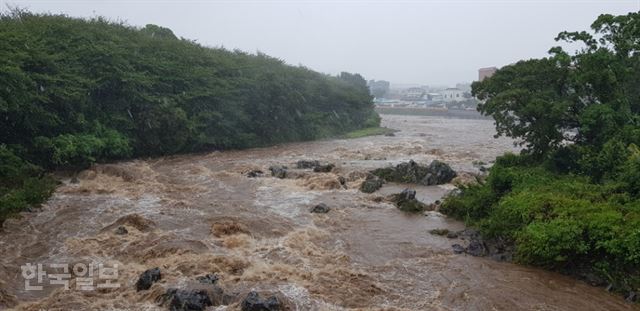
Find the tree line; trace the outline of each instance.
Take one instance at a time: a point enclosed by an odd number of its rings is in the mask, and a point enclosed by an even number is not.
[[[0,14],[0,102],[0,215],[23,209],[26,203],[41,202],[52,187],[41,184],[46,170],[64,168],[78,169],[99,161],[108,161],[135,157],[272,145],[277,143],[324,138],[379,124],[365,80],[359,75],[344,72],[337,76],[322,74],[301,66],[291,66],[276,58],[260,53],[253,54],[203,46],[191,40],[176,37],[170,29],[151,24],[139,28],[101,18],[81,19],[62,15],[34,14],[20,9]],[[30,199],[24,192],[28,183],[43,189],[26,192],[43,194]]]

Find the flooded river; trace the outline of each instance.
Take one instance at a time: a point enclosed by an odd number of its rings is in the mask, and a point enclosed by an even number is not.
[[[357,190],[365,171],[410,160],[426,164],[435,159],[443,160],[460,172],[476,172],[474,161],[489,162],[504,152],[514,149],[510,140],[493,138],[494,129],[491,121],[383,115],[383,125],[400,130],[395,137],[381,136],[288,144],[267,148],[170,157],[100,165],[80,173],[76,180],[67,178],[39,213],[23,213],[22,218],[8,220],[0,237],[0,307],[22,310],[167,310],[167,306],[159,306],[157,300],[170,287],[183,287],[196,277],[216,272],[225,291],[243,298],[249,290],[277,293],[294,310],[638,310],[635,306],[604,290],[558,274],[489,259],[453,254],[451,244],[465,242],[429,234],[430,229],[462,230],[464,225],[435,213],[411,215],[375,198],[411,187],[417,190],[419,199],[427,203],[434,201],[452,189],[451,185],[419,187],[409,185],[387,184],[376,193],[366,194]],[[41,265],[50,274],[65,269],[51,265],[101,265],[116,269],[115,287],[82,290],[78,271],[73,271],[68,290],[44,276],[41,290],[26,290],[21,267],[27,264]],[[291,170],[298,178],[277,179],[268,175],[270,165],[295,166],[295,162],[302,159],[333,163],[337,166],[331,173],[315,173],[310,170]],[[142,272],[156,266],[162,271],[162,279],[148,290],[136,292],[135,283]],[[328,214],[311,214],[309,208],[323,202],[332,208]],[[238,310],[238,298],[226,306],[210,307],[211,310]],[[259,169],[267,173],[264,177],[248,178],[246,172]],[[339,177],[346,179],[346,189],[340,184]],[[37,277],[30,280],[30,285],[38,285]],[[117,232],[122,225],[128,233]]]

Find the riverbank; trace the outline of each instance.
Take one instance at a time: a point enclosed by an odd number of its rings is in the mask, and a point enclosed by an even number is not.
[[[427,116],[447,118],[470,119],[477,119],[492,120],[492,117],[483,116],[478,112],[474,110],[439,109],[435,109],[412,107],[384,107],[378,106],[374,109],[380,114],[402,115],[421,116]]]

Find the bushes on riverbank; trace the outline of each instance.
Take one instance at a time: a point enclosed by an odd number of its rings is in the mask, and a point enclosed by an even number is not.
[[[49,169],[83,167],[95,162],[137,157],[234,148],[242,148],[336,136],[363,128],[379,126],[379,122],[365,80],[358,74],[341,73],[338,77],[315,72],[304,67],[287,65],[283,61],[260,53],[255,54],[205,47],[187,39],[179,39],[168,29],[150,24],[141,29],[97,18],[88,20],[14,10],[0,16],[0,104],[0,145],[23,161]],[[2,180],[6,184],[17,184],[10,180]]]
[[[502,238],[516,245],[515,261],[535,265],[580,276],[600,285],[612,284],[614,289],[622,291],[631,291],[640,287],[640,272],[637,268],[640,264],[640,199],[631,197],[626,191],[626,185],[618,183],[593,184],[587,177],[554,173],[543,167],[504,163],[522,157],[507,155],[508,161],[499,161],[491,169],[487,180],[481,184],[468,186],[461,194],[444,200],[441,212],[466,220],[470,225],[477,226],[486,238]]]

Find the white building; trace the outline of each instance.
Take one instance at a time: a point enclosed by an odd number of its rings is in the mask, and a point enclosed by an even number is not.
[[[448,88],[446,89],[441,91],[442,97],[443,97],[443,101],[448,102],[454,102],[463,101],[465,100],[464,95],[464,91],[461,90],[457,88]]]

